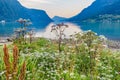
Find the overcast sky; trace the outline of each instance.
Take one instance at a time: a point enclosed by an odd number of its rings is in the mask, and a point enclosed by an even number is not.
[[[66,17],[68,18],[69,17],[73,16],[77,14],[82,10],[91,4],[94,0],[19,0],[22,5],[28,8],[40,9],[45,10],[50,17],[53,17],[57,15],[57,16]]]

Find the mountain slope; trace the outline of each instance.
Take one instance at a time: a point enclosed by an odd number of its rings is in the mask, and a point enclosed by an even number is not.
[[[24,7],[16,0],[0,0],[0,20],[5,20],[10,22],[13,21],[17,20],[19,18],[27,18],[31,19],[32,22],[39,21],[44,21],[51,22],[52,21],[46,13],[45,11],[41,10],[32,9],[28,9]]]
[[[68,18],[57,16],[55,16],[51,19],[54,21],[63,21],[67,19]]]
[[[93,2],[89,7],[85,8],[82,12],[75,16],[70,18],[69,20],[73,21],[74,19],[74,21],[83,20],[96,17],[100,15],[109,14],[120,14],[120,0],[97,0]]]

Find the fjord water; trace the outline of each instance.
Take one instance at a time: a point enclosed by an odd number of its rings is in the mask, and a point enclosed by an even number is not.
[[[0,23],[0,37],[6,37],[7,35],[7,37],[12,35],[14,33],[14,29],[17,28],[18,28],[18,24],[14,22],[8,22],[6,23]]]
[[[81,23],[77,22],[78,23],[74,23],[82,29],[82,30],[86,31],[87,30],[91,30],[95,32],[99,35],[103,35],[109,39],[114,40],[120,40],[120,22],[85,22]]]
[[[15,22],[8,22],[4,23],[0,23],[0,37],[10,37],[14,35],[14,33],[15,35],[14,30],[21,27],[21,25],[19,23]],[[39,31],[45,29],[46,25],[47,27],[49,23],[47,22],[40,22],[42,23],[37,23],[33,25],[28,26],[28,29],[35,29],[35,31]]]
[[[71,28],[75,29],[73,28],[77,27],[82,30],[84,31],[89,30],[91,30],[95,32],[99,35],[103,35],[107,37],[109,39],[116,40],[120,40],[120,22],[81,22],[83,23],[79,22],[69,23],[68,22],[66,23],[70,26],[73,26],[69,28]],[[8,36],[12,36],[14,33],[14,29],[21,27],[19,26],[21,25],[15,22],[10,22],[12,23],[8,23],[2,24],[0,22],[0,37]],[[39,25],[33,25],[28,28],[35,28],[35,32],[37,33],[41,32],[41,33],[47,30],[48,28],[49,27],[55,23],[48,23],[50,24],[46,23],[39,23]],[[69,29],[71,30],[73,29]],[[67,34],[69,34],[68,32]],[[37,35],[39,35],[38,33]],[[71,25],[72,24],[74,25]]]

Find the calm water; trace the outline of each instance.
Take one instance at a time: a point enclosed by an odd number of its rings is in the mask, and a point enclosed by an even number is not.
[[[85,31],[86,30],[91,30],[95,32],[99,35],[105,35],[108,39],[119,40],[120,40],[120,22],[107,22],[101,23],[103,22],[92,23],[88,23],[84,22],[86,23],[74,23],[81,28],[81,29]]]
[[[20,28],[20,24],[16,22],[7,22],[4,24],[0,23],[0,37],[5,37],[8,36],[6,37],[11,36],[14,34],[14,30],[18,28]],[[45,27],[47,27],[49,23],[41,23],[34,25],[30,25],[28,28],[32,29],[30,28],[35,29],[35,31],[37,31],[45,29]]]
[[[115,24],[115,22],[111,23],[110,22],[100,23],[101,22],[94,23],[90,23],[86,22],[82,23],[78,22],[73,22],[75,23],[67,23],[68,25],[71,24],[69,25],[73,24],[74,25],[73,28],[76,27],[74,26],[78,27],[84,31],[89,30],[91,30],[95,32],[99,35],[105,35],[107,38],[115,40],[120,40],[120,23],[116,22]],[[11,23],[1,24],[0,22],[0,37],[3,36],[1,37],[5,36],[9,36],[13,35],[14,31],[14,29],[20,27],[20,24],[13,22]],[[35,28],[35,31],[38,32],[39,32],[46,29],[47,27],[52,26],[50,24],[46,23],[39,23],[39,25],[32,25],[28,28]],[[51,24],[53,24],[52,22]]]

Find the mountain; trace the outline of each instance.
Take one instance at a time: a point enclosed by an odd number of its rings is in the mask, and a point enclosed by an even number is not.
[[[40,22],[46,22],[44,21],[48,22],[51,22],[52,21],[48,15],[47,15],[45,11],[42,10],[30,9],[24,7],[16,0],[0,0],[0,21],[3,20],[10,22],[14,21],[20,18],[24,18],[29,19],[33,22],[37,22],[35,21]]]
[[[93,18],[99,17],[97,16],[107,14],[119,15],[120,13],[120,0],[97,0],[95,1],[91,4],[91,5],[86,8],[81,12],[77,15],[70,18],[68,19],[71,21],[76,21],[88,19]]]
[[[63,17],[55,16],[51,19],[54,21],[63,21],[67,19],[68,18]]]

